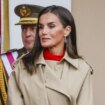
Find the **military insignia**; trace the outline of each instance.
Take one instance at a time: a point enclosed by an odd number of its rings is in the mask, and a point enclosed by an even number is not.
[[[30,16],[31,12],[31,9],[25,6],[23,6],[20,10],[20,14],[23,18],[24,17]]]

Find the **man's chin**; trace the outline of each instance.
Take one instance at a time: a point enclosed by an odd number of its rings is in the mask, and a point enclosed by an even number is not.
[[[32,49],[32,47],[25,47],[28,52],[30,52]]]

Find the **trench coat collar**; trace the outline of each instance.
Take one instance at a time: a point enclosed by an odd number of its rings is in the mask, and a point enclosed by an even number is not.
[[[79,59],[74,59],[69,56],[67,52],[65,52],[64,58],[61,60],[65,60],[69,63],[74,67],[77,69],[79,68]]]
[[[46,63],[43,56],[43,51],[42,51],[38,59],[36,60],[35,65],[42,65],[40,64],[45,65],[46,65]]]
[[[77,69],[79,68],[79,64],[78,61],[79,63],[78,59],[74,59],[70,57],[67,53],[66,51],[65,54],[62,60],[62,61],[65,60],[69,63],[74,67]],[[40,55],[35,64],[35,65],[39,64],[46,65],[46,63],[43,56],[43,50]]]

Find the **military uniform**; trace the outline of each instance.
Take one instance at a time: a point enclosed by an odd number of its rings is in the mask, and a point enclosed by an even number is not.
[[[23,54],[27,53],[27,51],[24,47],[20,49],[15,49],[7,51],[7,52],[0,55],[0,105],[4,105],[6,104],[7,94],[6,95],[7,87],[7,82],[10,75],[13,70],[13,66],[12,66],[14,62],[15,62],[17,58],[21,57]],[[27,25],[36,24],[37,22],[37,18],[38,14],[43,8],[42,6],[34,5],[23,4],[21,5],[16,6],[14,12],[15,10],[16,15],[20,17],[20,19],[18,23],[15,24],[17,25]]]

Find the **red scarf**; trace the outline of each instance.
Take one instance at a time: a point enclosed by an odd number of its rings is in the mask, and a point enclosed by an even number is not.
[[[63,54],[59,55],[55,55],[50,52],[46,49],[45,48],[43,55],[44,55],[44,59],[47,60],[51,60],[60,61],[63,57],[65,53],[64,51]]]

